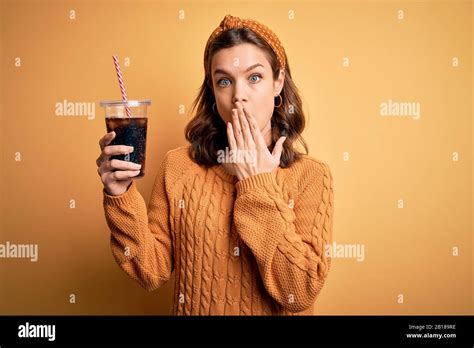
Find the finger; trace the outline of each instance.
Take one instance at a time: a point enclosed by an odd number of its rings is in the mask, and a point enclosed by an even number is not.
[[[112,131],[103,136],[99,141],[99,145],[101,149],[101,150],[111,142],[115,137],[116,133],[113,131]]]
[[[134,171],[122,171],[108,172],[104,174],[106,176],[106,180],[119,181],[127,180],[138,175],[141,172],[138,170]]]
[[[141,169],[141,165],[132,162],[124,161],[116,159],[112,159],[112,160],[104,162],[99,168],[99,174],[101,174],[105,172],[119,170],[129,170],[133,171]]]
[[[236,140],[235,139],[233,127],[231,122],[228,122],[227,125],[227,133],[230,150],[234,150],[234,152],[237,148]]]
[[[112,155],[118,155],[132,153],[133,151],[133,147],[131,147],[123,145],[112,145],[108,146],[105,146],[99,157],[96,160],[96,162],[97,166],[101,166],[102,163],[109,160]]]
[[[96,160],[96,164],[98,168],[99,171],[101,165],[102,165],[103,162],[107,161],[110,157],[111,156],[106,156],[101,153],[101,154]]]
[[[131,162],[115,159],[113,159],[106,164],[105,165],[110,169],[115,170],[113,169],[122,170],[133,170],[131,171],[137,170],[141,168],[141,165],[133,162]]]
[[[132,153],[134,150],[132,146],[120,145],[108,145],[110,146],[105,146],[103,150],[104,155],[110,156],[112,155],[116,155]]]
[[[253,148],[254,146],[254,141],[247,118],[243,105],[239,102],[236,103],[237,106],[240,124],[241,126],[244,142],[245,143],[247,148]]]
[[[243,149],[244,147],[244,142],[238,114],[236,109],[232,109],[232,127],[234,135],[235,138],[237,143],[237,147]]]
[[[272,156],[273,156],[278,159],[280,159],[282,151],[283,151],[283,144],[286,139],[286,137],[282,136],[284,137],[280,137],[278,141],[276,143],[272,152]]]
[[[261,131],[260,130],[257,122],[253,114],[248,110],[244,108],[245,112],[246,110],[247,120],[248,120],[251,133],[252,133],[256,148],[258,149],[263,148],[267,148],[266,143]]]

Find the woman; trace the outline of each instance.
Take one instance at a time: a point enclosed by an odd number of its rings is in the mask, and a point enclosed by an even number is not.
[[[292,80],[287,58],[281,43],[271,30],[258,22],[227,15],[209,38],[204,53],[205,78],[192,109],[197,112],[186,128],[186,138],[190,144],[167,152],[155,180],[148,208],[132,179],[139,171],[129,162],[108,159],[111,155],[127,153],[127,146],[107,146],[114,137],[113,132],[104,136],[100,141],[102,152],[97,161],[99,174],[104,185],[103,191],[105,216],[111,231],[111,248],[116,261],[121,268],[147,290],[155,290],[167,282],[175,270],[173,315],[313,315],[315,302],[326,280],[331,260],[325,253],[325,246],[332,244],[333,196],[332,175],[327,164],[292,149],[297,139],[307,148],[301,136],[305,122],[300,98]]]

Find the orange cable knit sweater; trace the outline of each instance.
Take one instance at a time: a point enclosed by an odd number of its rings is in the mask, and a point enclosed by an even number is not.
[[[187,145],[167,152],[156,176],[148,208],[133,181],[126,192],[118,196],[111,196],[103,189],[103,202],[106,220],[111,232],[111,251],[120,268],[147,290],[156,290],[171,278],[171,272],[175,271],[173,315],[313,315],[314,304],[326,280],[332,259],[325,252],[325,245],[332,244],[333,201],[333,179],[328,165],[307,155],[288,168],[278,168],[277,173],[261,173],[242,180],[226,172],[219,164],[208,169],[195,163],[187,154]]]

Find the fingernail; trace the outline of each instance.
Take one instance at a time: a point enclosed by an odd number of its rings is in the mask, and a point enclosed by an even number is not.
[[[128,148],[132,153],[134,149],[134,147],[133,146],[129,146]]]
[[[139,164],[134,164],[134,167],[137,168],[141,168],[141,165]]]

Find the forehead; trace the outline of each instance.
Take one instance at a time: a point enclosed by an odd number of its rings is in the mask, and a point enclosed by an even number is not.
[[[264,64],[264,67],[270,69],[270,64],[264,51],[260,48],[252,44],[247,43],[243,43],[238,45],[226,48],[220,49],[213,57],[211,63],[211,69],[218,68],[229,68],[244,69],[249,66],[258,63]],[[235,58],[238,58],[239,66],[234,66]]]

